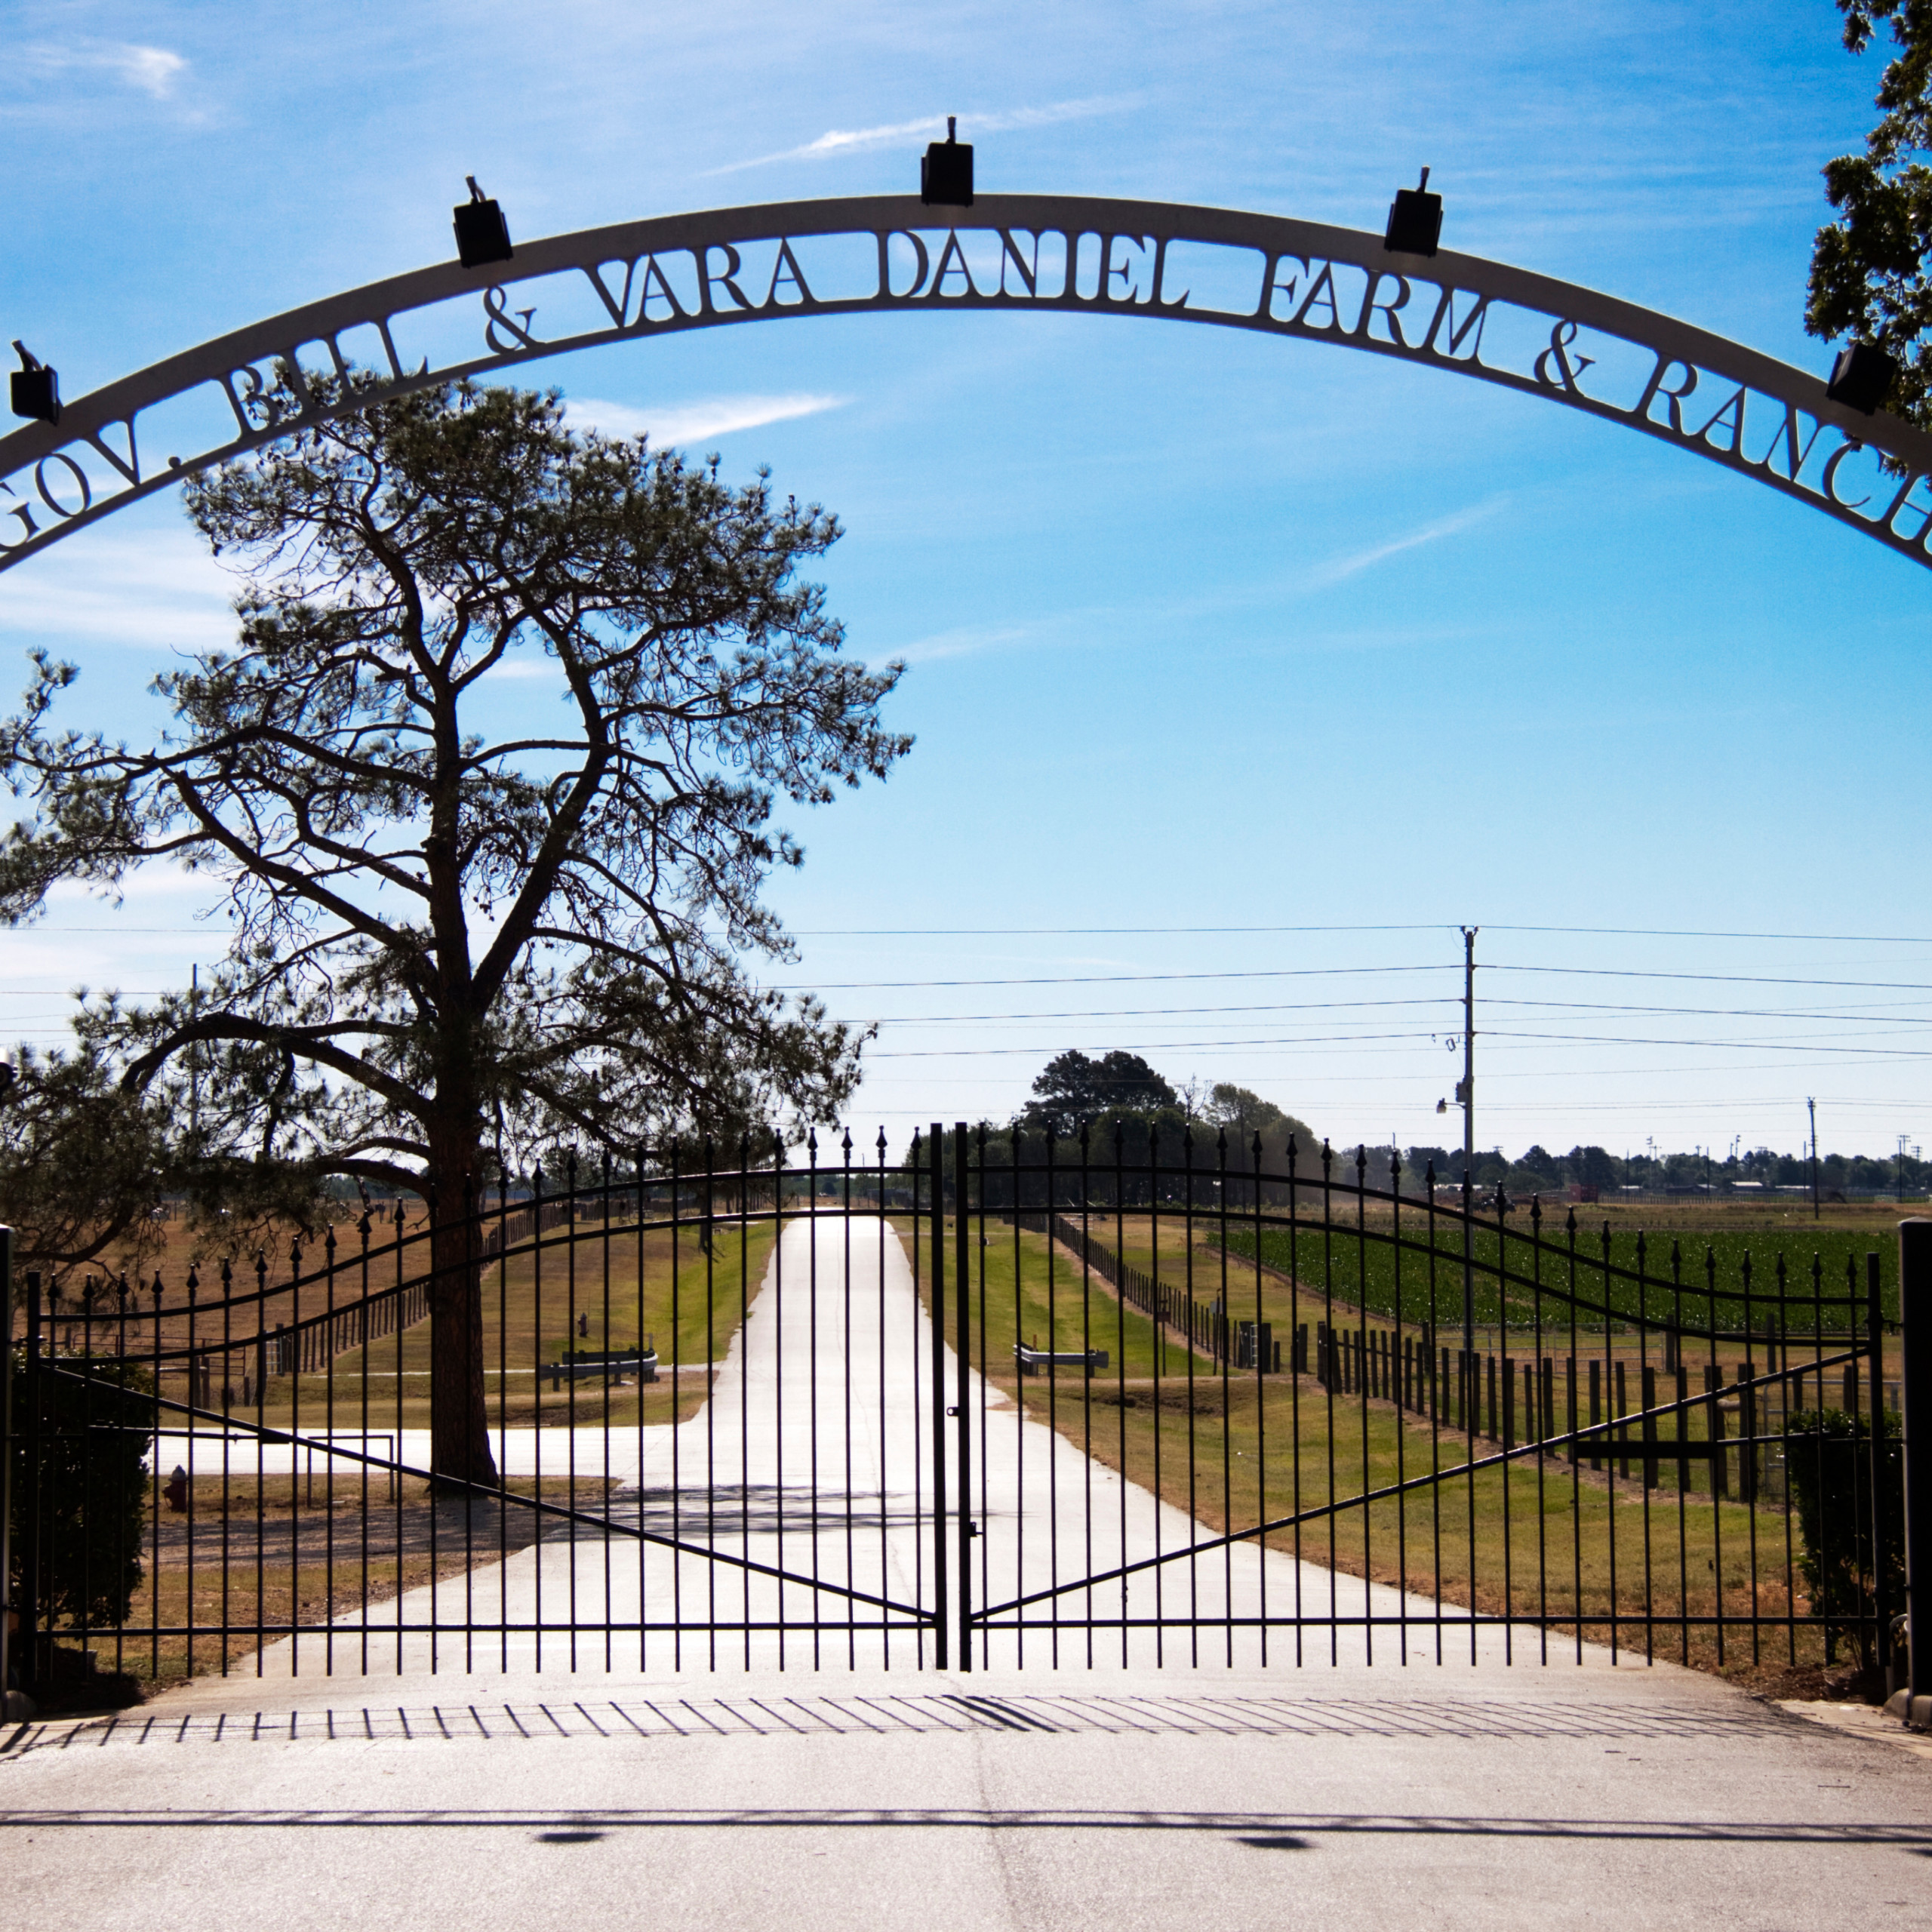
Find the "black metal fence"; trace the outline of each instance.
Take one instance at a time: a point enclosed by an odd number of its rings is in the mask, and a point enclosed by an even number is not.
[[[1132,1146],[1011,1143],[962,1128],[919,1137],[903,1167],[808,1146],[666,1154],[492,1190],[474,1202],[463,1241],[398,1203],[248,1263],[59,1298],[27,1276],[12,1318],[5,1426],[11,1670],[44,1695],[88,1670],[159,1681],[198,1672],[844,1666],[1582,1656],[1588,1644],[1709,1665],[1888,1663],[1892,1611],[1903,1604],[1896,1382],[1885,1377],[1897,1263],[1875,1251],[1847,1276],[1765,1242],[1688,1252],[1506,1201],[1368,1187],[1365,1156],[1217,1146],[1172,1164]],[[483,1438],[457,1469],[435,1423],[432,1370],[456,1347],[481,1378]]]
[[[1901,1603],[1897,1386],[1884,1377],[1887,1263],[1875,1251],[1841,1280],[1769,1240],[1730,1259],[1592,1229],[1497,1194],[1445,1207],[1432,1174],[1414,1195],[1366,1185],[1367,1158],[1217,1146],[1176,1164],[1118,1138],[1105,1149],[935,1130],[924,1150],[925,1201],[952,1211],[949,1237],[921,1249],[931,1298],[954,1297],[952,1349],[980,1373],[971,1430],[962,1407],[955,1460],[985,1472],[964,1513],[1010,1514],[1015,1534],[959,1542],[955,1643],[978,1655],[1130,1656],[1136,1633],[1189,1657],[1355,1656],[1581,1655],[1586,1642],[1709,1664],[1889,1663],[1890,1611]],[[1052,1440],[1078,1449],[1046,1478],[1054,1515],[1023,1502],[1024,1442],[998,1452],[1008,1349],[1038,1349],[1041,1327],[1074,1359],[1104,1349],[1110,1364],[1029,1401]],[[1142,1497],[1167,1500],[1184,1520],[1146,1508]]]

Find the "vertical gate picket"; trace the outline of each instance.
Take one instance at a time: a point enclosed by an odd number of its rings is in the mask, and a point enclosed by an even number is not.
[[[957,1401],[955,1407],[957,1464],[955,1513],[958,1564],[957,1592],[958,1667],[962,1672],[971,1672],[971,1542],[978,1526],[974,1513],[971,1462],[972,1415],[969,1392],[971,1302],[970,1294],[968,1125],[961,1121],[954,1128],[955,1310]]]
[[[939,1121],[932,1122],[929,1143],[931,1240],[926,1248],[931,1257],[931,1276],[929,1321],[932,1399],[933,1603],[935,1668],[943,1671],[948,1667],[950,1616],[947,1539],[946,1472],[946,1423],[948,1411],[945,1393],[945,1275],[944,1241],[945,1158],[943,1131]],[[915,1206],[915,1245],[918,1232]]]

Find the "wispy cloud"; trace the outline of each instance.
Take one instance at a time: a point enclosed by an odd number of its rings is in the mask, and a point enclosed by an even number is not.
[[[928,635],[878,654],[900,659],[909,664],[931,663],[1008,648],[1036,638],[1035,631],[1024,626],[984,628],[969,626]]]
[[[0,643],[66,645],[82,639],[143,648],[208,649],[232,641],[235,625],[230,605],[238,584],[188,529],[179,528],[120,537],[89,531],[0,576]]]
[[[526,681],[562,682],[562,668],[556,660],[543,655],[531,654],[507,657],[493,667],[488,675],[492,679]]]
[[[709,176],[727,174],[784,161],[832,159],[912,138],[937,138],[945,134],[946,116],[934,115],[856,130],[831,130],[800,146],[706,171]],[[1068,100],[1042,106],[959,117],[965,123],[964,137],[971,140],[976,135],[1047,125],[1123,111],[1138,103],[1138,96],[1109,96]]]
[[[1506,500],[1500,495],[1395,538],[1318,567],[1308,581],[1311,587],[1325,588],[1345,580],[1394,556],[1460,533],[1488,519],[1502,509]]]
[[[170,98],[189,64],[185,57],[167,49],[144,44],[97,41],[36,43],[20,50],[16,57],[25,66],[45,73],[101,73],[159,100]]]
[[[687,445],[739,432],[808,417],[845,406],[851,398],[836,395],[800,392],[788,394],[727,395],[700,399],[681,404],[646,408],[592,398],[572,398],[566,406],[568,419],[578,427],[597,429],[608,435],[626,438],[648,434],[657,445]]]

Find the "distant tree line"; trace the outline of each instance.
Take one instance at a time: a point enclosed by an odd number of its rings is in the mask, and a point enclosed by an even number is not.
[[[1258,1136],[1264,1168],[1279,1171],[1291,1136],[1312,1164],[1321,1143],[1306,1122],[1232,1082],[1194,1083],[1178,1090],[1137,1054],[1115,1050],[1094,1057],[1071,1049],[1053,1059],[1032,1084],[1032,1098],[1010,1120],[977,1122],[973,1137],[977,1162],[983,1144],[988,1206],[1036,1207],[1081,1198],[1083,1172],[1087,1201],[1131,1205],[1179,1198],[1173,1169],[1195,1169],[1197,1204],[1211,1205],[1220,1177],[1252,1174]],[[1013,1165],[1027,1171],[1015,1181],[1005,1181],[998,1171]],[[1061,1177],[1051,1188],[1041,1170],[1050,1166]]]
[[[1513,1159],[1498,1148],[1478,1151],[1472,1179],[1476,1187],[1491,1190],[1500,1183],[1513,1194],[1567,1192],[1573,1186],[1595,1189],[1604,1196],[1626,1189],[1651,1193],[1734,1193],[1810,1187],[1814,1175],[1808,1153],[1780,1153],[1764,1146],[1733,1155],[1703,1150],[1614,1154],[1601,1146],[1579,1146],[1558,1155],[1537,1143]],[[1844,1198],[1896,1195],[1924,1195],[1932,1184],[1932,1162],[1915,1156],[1826,1154],[1819,1156],[1817,1179],[1821,1195]],[[1418,1177],[1432,1160],[1438,1181],[1460,1185],[1463,1165],[1462,1149],[1413,1146],[1402,1156],[1407,1172]]]
[[[1303,1120],[1232,1081],[1176,1087],[1138,1054],[1118,1050],[1094,1056],[1071,1049],[1051,1059],[1032,1083],[1031,1097],[1011,1118],[976,1124],[974,1162],[983,1140],[990,1204],[1001,1204],[998,1168],[1014,1164],[1032,1171],[1051,1165],[1066,1180],[1052,1189],[1057,1201],[1075,1198],[1084,1164],[1089,1201],[1111,1201],[1118,1163],[1122,1205],[1146,1201],[1155,1185],[1164,1198],[1176,1193],[1172,1169],[1195,1169],[1198,1204],[1214,1203],[1216,1180],[1252,1174],[1257,1134],[1264,1171],[1278,1177],[1285,1172],[1293,1138],[1297,1178],[1318,1186],[1325,1171],[1336,1184],[1388,1190],[1396,1179],[1404,1195],[1422,1197],[1432,1173],[1438,1187],[1461,1187],[1463,1152],[1441,1146],[1329,1145]],[[1490,1193],[1500,1184],[1511,1196],[1568,1196],[1574,1191],[1607,1198],[1620,1192],[1724,1194],[1810,1186],[1810,1157],[1762,1148],[1722,1156],[1702,1150],[1616,1154],[1601,1145],[1578,1145],[1559,1155],[1537,1143],[1514,1158],[1499,1148],[1478,1150],[1470,1178],[1475,1189]],[[1821,1195],[1847,1198],[1932,1191],[1932,1162],[1917,1157],[1829,1155],[1820,1158],[1817,1180]],[[1023,1177],[1021,1205],[1042,1204],[1046,1183],[1036,1171]]]

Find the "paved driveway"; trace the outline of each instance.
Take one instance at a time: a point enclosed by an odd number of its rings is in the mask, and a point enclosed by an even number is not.
[[[830,1221],[790,1226],[704,1410],[682,1426],[626,1431],[510,1431],[498,1445],[510,1472],[617,1481],[624,1491],[611,1513],[685,1545],[685,1553],[574,1525],[511,1557],[371,1610],[367,1668],[405,1678],[449,1669],[638,1669],[694,1661],[753,1672],[803,1662],[881,1669],[931,1654],[908,1626],[912,1607],[931,1601],[932,1385],[931,1332],[897,1237],[876,1223]],[[1435,1660],[1456,1667],[1541,1645],[1535,1632],[1472,1630],[1463,1611],[1241,1545],[1180,1556],[1213,1534],[968,1374],[965,1395],[974,1420],[973,1594],[980,1604],[1027,1598],[1029,1629],[984,1640],[975,1661],[1015,1667],[1061,1663],[1105,1669]],[[261,1666],[270,1675],[365,1667],[364,1647],[337,1635],[272,1646]],[[1057,1614],[1198,1626],[1089,1633],[1054,1627]],[[1339,1625],[1262,1633],[1251,1620],[1297,1609]],[[609,1623],[634,1626],[620,1636],[571,1636],[572,1628]],[[635,1626],[735,1626],[720,1633],[635,1630]],[[957,1358],[945,1350],[946,1399],[958,1400]],[[1586,1646],[1587,1667],[1607,1666],[1608,1651]],[[1164,1557],[1124,1579],[1110,1572]]]

